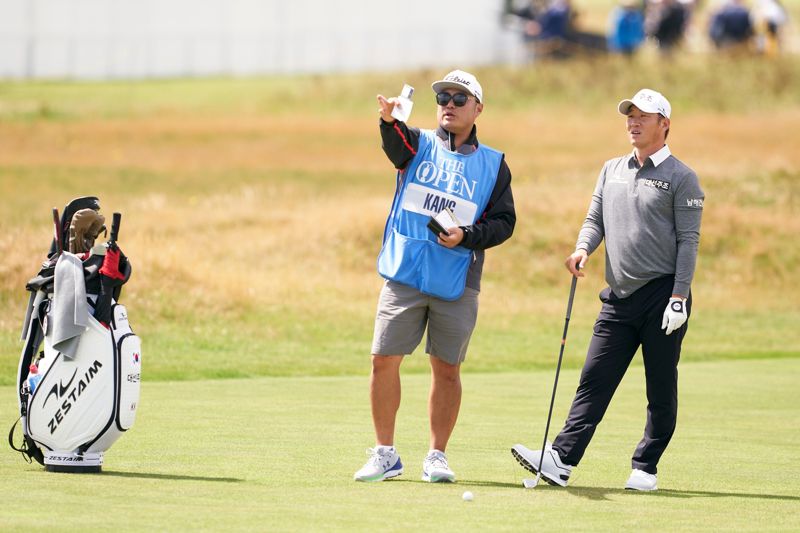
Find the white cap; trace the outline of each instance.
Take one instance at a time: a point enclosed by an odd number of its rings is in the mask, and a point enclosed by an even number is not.
[[[455,70],[450,72],[441,80],[437,81],[432,84],[432,88],[437,94],[443,90],[450,88],[463,90],[476,98],[478,102],[483,103],[483,96],[482,87],[474,75],[461,70]]]
[[[645,113],[657,113],[662,115],[667,118],[670,118],[671,110],[671,106],[667,99],[659,92],[649,89],[641,89],[638,93],[630,99],[622,100],[618,105],[618,110],[622,115],[627,115],[631,106],[635,106]]]

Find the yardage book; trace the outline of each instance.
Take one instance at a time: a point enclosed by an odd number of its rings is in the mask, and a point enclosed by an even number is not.
[[[435,217],[430,217],[430,219],[427,226],[432,232],[438,236],[439,233],[444,233],[449,235],[449,229],[460,226],[460,224],[457,218],[453,212],[449,207],[446,207],[438,213]]]

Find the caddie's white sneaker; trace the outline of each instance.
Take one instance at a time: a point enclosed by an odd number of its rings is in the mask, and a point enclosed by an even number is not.
[[[455,474],[448,466],[446,455],[442,452],[438,450],[430,450],[428,455],[423,462],[423,469],[422,480],[429,482],[455,482]]]
[[[549,441],[546,445],[541,468],[542,472],[542,477],[548,484],[565,487],[571,474],[572,466],[564,464],[556,451],[551,448]],[[525,469],[537,475],[541,458],[541,450],[531,450],[520,444],[512,446],[511,453]]]
[[[633,469],[631,474],[625,486],[625,490],[650,491],[657,491],[657,479],[656,475],[648,473],[638,469]]]
[[[367,448],[366,452],[369,457],[365,465],[354,474],[354,481],[381,481],[401,475],[403,472],[403,466],[399,456],[393,446],[377,446],[374,448]]]

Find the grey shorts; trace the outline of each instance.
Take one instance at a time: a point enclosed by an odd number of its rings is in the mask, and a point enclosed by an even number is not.
[[[372,355],[406,355],[412,353],[420,343],[427,324],[428,332],[425,352],[453,365],[459,364],[465,360],[467,348],[477,319],[479,291],[466,287],[463,296],[455,301],[446,301],[426,295],[411,287],[390,281],[386,281],[381,291],[377,309],[372,347]]]

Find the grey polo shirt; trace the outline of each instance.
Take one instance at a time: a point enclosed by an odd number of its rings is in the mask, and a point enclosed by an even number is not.
[[[591,254],[605,238],[606,256],[606,280],[613,292],[620,298],[625,298],[650,281],[668,275],[675,275],[673,293],[687,298],[695,269],[704,196],[695,173],[671,154],[666,144],[640,167],[634,153],[607,161],[600,173],[588,212],[577,241],[576,249],[582,249]]]

